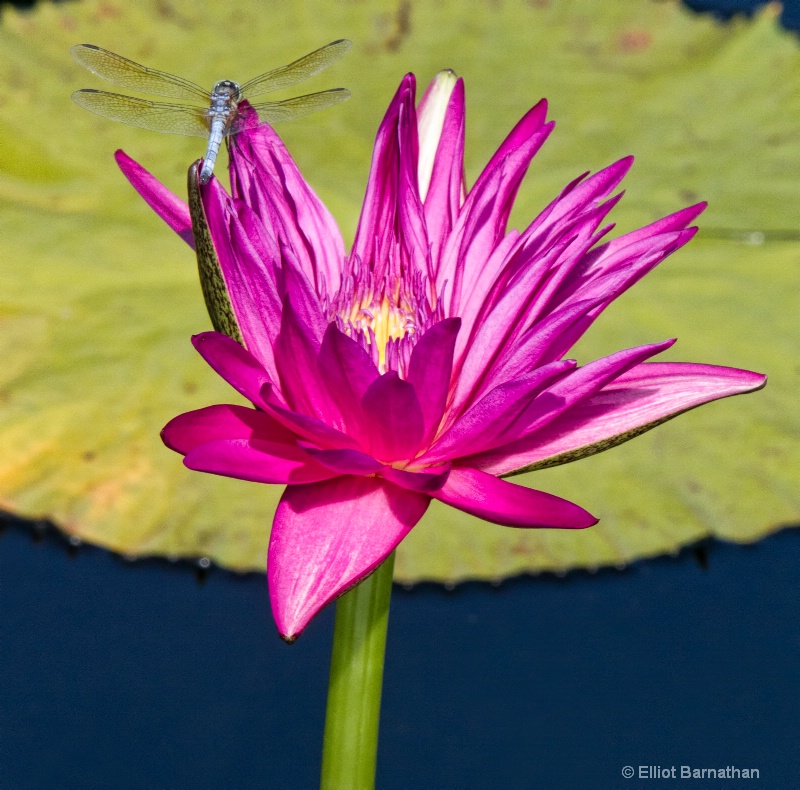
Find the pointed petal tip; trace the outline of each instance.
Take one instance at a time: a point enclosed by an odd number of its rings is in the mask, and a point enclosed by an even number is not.
[[[191,336],[191,342],[194,348],[198,350],[213,338],[220,334],[215,331],[210,330],[203,332]]]
[[[635,161],[634,155],[627,155],[611,164],[607,169],[615,173],[619,173],[620,180],[625,177],[632,167]]]
[[[171,439],[173,423],[178,418],[174,418],[164,426],[160,432],[160,438],[163,444],[169,449],[175,452],[181,452],[175,445]]]
[[[168,226],[191,247],[195,246],[189,209],[185,202],[169,190],[141,165],[119,148],[114,154],[115,161],[126,179],[145,201]]]
[[[400,488],[385,480],[355,476],[339,476],[334,479],[309,485],[289,485],[284,492],[273,522],[267,561],[267,575],[272,613],[279,632],[284,639],[298,636],[318,612],[367,577],[380,566],[423,515],[430,504],[431,497]]]

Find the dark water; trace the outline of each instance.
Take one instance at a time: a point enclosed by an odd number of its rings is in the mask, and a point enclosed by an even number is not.
[[[716,543],[678,557],[639,562],[626,571],[510,580],[498,588],[472,583],[448,592],[431,584],[393,594],[377,786],[385,790],[458,790],[685,786],[680,780],[623,780],[620,769],[628,765],[758,768],[761,781],[687,781],[690,787],[800,788],[800,693],[800,529],[789,529],[750,547]],[[34,545],[28,528],[11,526],[0,540],[0,566],[2,754],[0,780],[2,790],[118,788],[313,788],[317,784],[333,611],[325,611],[294,646],[281,643],[269,618],[264,576],[238,576],[213,569],[200,585],[191,569],[156,560],[129,563],[93,547],[82,548],[71,556],[63,544],[48,538]]]
[[[721,19],[726,20],[738,15],[751,15],[761,7],[767,4],[768,0],[683,0],[684,5],[697,12],[710,13]],[[800,0],[783,0],[780,21],[782,25],[791,30],[800,30]]]

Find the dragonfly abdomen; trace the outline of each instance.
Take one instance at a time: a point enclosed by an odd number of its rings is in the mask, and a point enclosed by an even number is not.
[[[201,183],[206,183],[210,180],[214,167],[221,143],[227,132],[231,122],[235,114],[235,109],[232,111],[229,109],[222,112],[214,112],[212,108],[212,115],[211,126],[207,149],[200,175]]]

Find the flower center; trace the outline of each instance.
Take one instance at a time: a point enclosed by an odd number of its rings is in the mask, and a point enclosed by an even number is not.
[[[413,335],[416,331],[415,316],[411,308],[407,304],[397,303],[384,294],[376,298],[368,298],[352,303],[348,314],[343,316],[346,333],[355,340],[361,334],[374,358],[377,351],[378,367],[383,371],[387,369],[387,347],[394,341],[400,341],[407,336]]]
[[[382,373],[393,370],[404,378],[413,348],[420,336],[434,323],[442,318],[442,307],[435,302],[431,307],[426,276],[415,273],[405,278],[387,273],[377,276],[355,258],[348,261],[347,269],[337,290],[331,296],[323,287],[321,299],[329,321],[334,322],[340,330],[362,346]]]

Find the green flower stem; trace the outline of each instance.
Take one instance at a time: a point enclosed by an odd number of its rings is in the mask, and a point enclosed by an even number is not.
[[[394,562],[394,552],[374,573],[339,599],[337,603],[333,642],[322,761],[321,790],[373,790],[375,778],[383,668]]]

